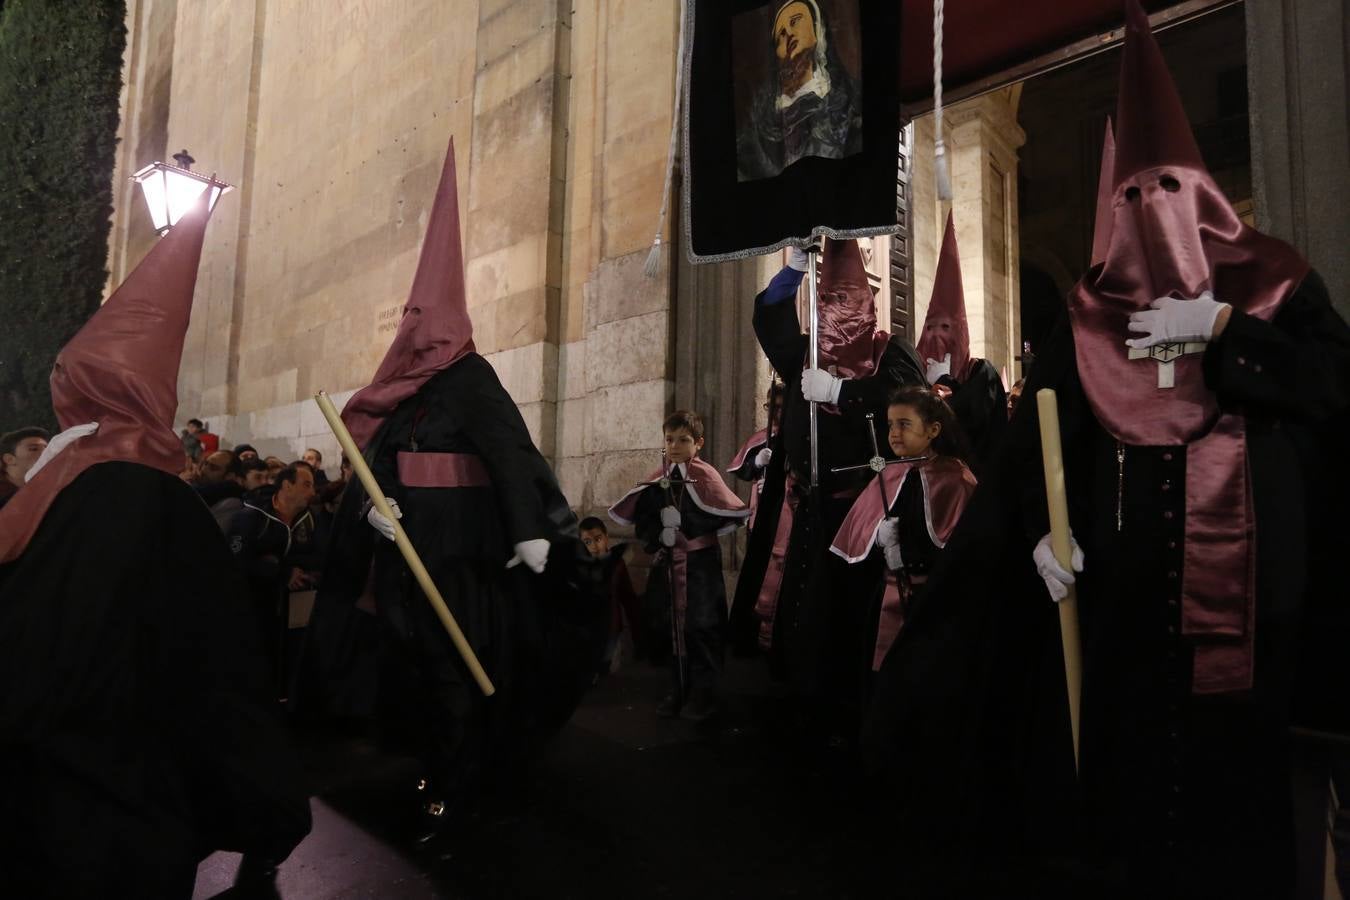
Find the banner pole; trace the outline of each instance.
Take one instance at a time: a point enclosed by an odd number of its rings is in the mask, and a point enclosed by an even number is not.
[[[812,369],[819,368],[819,304],[817,277],[817,246],[813,244],[807,251],[808,265],[807,277],[808,283],[809,315],[809,362]],[[818,418],[818,403],[812,400],[809,405],[810,472],[812,489],[819,487]]]

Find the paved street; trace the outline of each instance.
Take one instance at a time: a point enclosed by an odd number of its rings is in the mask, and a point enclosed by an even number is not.
[[[773,724],[784,719],[784,706],[756,663],[732,662],[727,680],[727,710],[719,727],[657,719],[652,709],[666,684],[664,672],[639,664],[612,675],[597,687],[537,765],[433,851],[413,850],[403,812],[414,770],[408,761],[384,757],[360,741],[309,741],[303,749],[315,790],[313,832],[282,868],[277,889],[286,900],[345,898],[550,898],[775,897],[846,898],[875,894],[867,887],[883,859],[882,840],[848,810],[860,791],[836,751],[807,752]],[[229,888],[239,856],[219,853],[202,863],[195,898],[238,898]]]

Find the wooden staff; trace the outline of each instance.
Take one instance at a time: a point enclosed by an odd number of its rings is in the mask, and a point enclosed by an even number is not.
[[[1056,392],[1049,388],[1037,391],[1037,397],[1046,492],[1049,515],[1052,550],[1057,561],[1066,571],[1071,571],[1072,546],[1066,494]],[[1076,771],[1079,761],[1081,693],[1081,646],[1075,587],[1069,584],[1067,595],[1058,605]]]
[[[389,505],[381,488],[326,392],[320,391],[315,399],[375,508],[393,524],[396,545],[448,633],[453,643],[485,696],[493,696],[495,688],[448,608],[407,535]]]

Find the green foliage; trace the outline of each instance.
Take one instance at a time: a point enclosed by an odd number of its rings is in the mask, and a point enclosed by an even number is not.
[[[23,425],[55,426],[47,381],[57,352],[98,307],[106,279],[122,60],[126,39],[125,0],[5,0],[0,8],[0,432]]]

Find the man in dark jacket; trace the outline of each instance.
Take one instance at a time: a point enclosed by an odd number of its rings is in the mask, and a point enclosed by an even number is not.
[[[314,497],[313,473],[307,465],[298,463],[284,468],[274,483],[246,496],[241,507],[232,517],[226,529],[226,536],[231,553],[247,579],[252,610],[262,645],[272,661],[277,684],[284,673],[281,657],[286,619],[286,597],[290,590],[302,590],[310,585],[310,576],[300,564],[296,533],[308,528],[312,533],[313,521],[309,514],[309,506]]]

